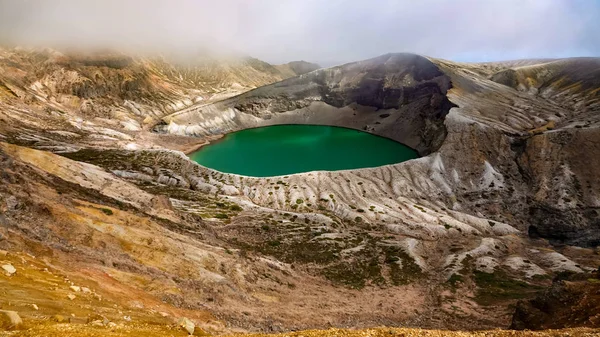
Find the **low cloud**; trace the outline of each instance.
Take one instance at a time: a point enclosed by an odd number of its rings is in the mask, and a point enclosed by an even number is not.
[[[600,4],[594,1],[576,0],[418,0],[372,0],[368,1],[344,0],[222,0],[216,1],[170,0],[119,0],[86,1],[78,0],[49,1],[43,0],[0,0],[0,43],[30,46],[136,49],[142,51],[191,54],[203,51],[243,53],[274,63],[303,59],[328,65],[367,58],[390,52],[410,52],[462,61],[477,61],[524,58],[581,56],[600,55]]]

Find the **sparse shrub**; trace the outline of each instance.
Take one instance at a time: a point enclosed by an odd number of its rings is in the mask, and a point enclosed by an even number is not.
[[[214,217],[218,219],[227,219],[230,217],[226,214],[222,213],[217,213]]]

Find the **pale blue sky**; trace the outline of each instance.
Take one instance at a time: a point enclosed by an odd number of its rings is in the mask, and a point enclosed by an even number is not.
[[[600,56],[600,0],[375,0],[221,0],[215,1],[195,0],[114,0],[92,1],[66,0],[0,0],[0,42],[44,46],[68,45],[82,47],[93,46],[190,53],[200,50],[228,50],[250,55],[274,63],[302,59],[327,65],[363,59],[390,52],[411,52],[461,61],[488,61],[505,59],[582,56]]]

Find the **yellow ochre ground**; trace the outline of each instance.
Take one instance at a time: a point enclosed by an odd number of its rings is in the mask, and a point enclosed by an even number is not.
[[[358,337],[400,337],[423,336],[433,337],[490,336],[515,336],[519,337],[532,336],[562,336],[583,337],[600,336],[600,330],[583,328],[555,330],[533,331],[495,330],[465,332],[461,331],[430,330],[406,328],[376,328],[372,329],[353,330],[345,329],[311,330],[290,333],[274,334],[234,334],[225,337]],[[105,336],[109,337],[124,336],[142,336],[146,337],[171,336],[186,336],[187,332],[173,325],[169,326],[136,324],[118,326],[110,329],[80,324],[42,324],[24,331],[2,332],[0,336],[39,337],[52,336],[71,337]]]

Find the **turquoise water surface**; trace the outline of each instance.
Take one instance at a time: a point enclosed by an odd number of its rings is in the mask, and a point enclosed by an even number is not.
[[[416,151],[395,141],[360,131],[337,127],[309,125],[278,125],[252,129],[248,129],[228,134],[217,141],[203,147],[190,155],[191,159],[204,166],[223,172],[258,177],[265,177],[320,170],[330,171],[380,166],[404,161],[419,157]]]

